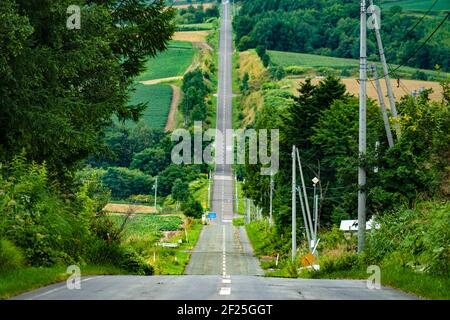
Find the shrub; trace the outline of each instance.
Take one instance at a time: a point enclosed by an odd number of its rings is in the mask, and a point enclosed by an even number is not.
[[[11,271],[19,268],[24,265],[24,256],[21,250],[15,246],[12,242],[8,241],[9,240],[0,239],[0,272]]]
[[[203,213],[203,208],[200,202],[196,200],[191,197],[187,201],[183,202],[181,206],[181,210],[186,216],[196,218],[201,218],[201,217]]]
[[[233,226],[244,226],[244,218],[233,218]]]
[[[121,264],[120,262],[120,267],[128,271],[142,275],[154,275],[154,270],[153,266],[149,265],[145,260],[132,249],[128,248],[123,254]]]
[[[361,267],[362,264],[357,254],[351,253],[347,253],[337,257],[324,257],[320,259],[320,264],[321,268],[319,272],[322,273],[329,273],[348,270]]]
[[[423,202],[418,204],[415,209],[401,209],[394,212],[378,218],[381,228],[370,233],[367,239],[366,251],[368,255],[374,257],[377,261],[381,261],[400,264],[400,266],[412,268],[413,270],[422,271],[437,275],[448,275],[449,271],[448,261],[450,260],[450,251],[449,247],[450,239],[450,228],[448,228],[448,222],[450,218],[450,203],[441,203]]]
[[[284,70],[287,75],[302,75],[306,73],[311,70],[310,68],[298,66],[287,66],[289,67],[285,67]]]

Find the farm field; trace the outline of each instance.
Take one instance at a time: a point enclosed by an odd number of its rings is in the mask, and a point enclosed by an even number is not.
[[[141,215],[137,215],[129,218],[126,224],[124,231],[127,236],[146,236],[152,234],[156,234],[160,232],[167,231],[177,231],[180,227],[182,223],[182,218],[178,216],[165,216],[150,214],[145,214]],[[107,218],[120,227],[125,220],[126,216],[122,215],[123,216],[107,216]]]
[[[206,9],[211,7],[215,4],[211,3],[202,3],[204,4],[198,3],[194,3],[190,4],[185,1],[181,1],[183,2],[175,2],[173,6],[176,8],[180,9],[184,9],[187,8],[192,5],[193,7],[197,7],[201,5],[203,5],[204,9]],[[179,4],[179,3],[183,3],[184,4]]]
[[[161,53],[156,57],[148,60],[146,64],[146,70],[135,80],[140,81],[151,80],[171,77],[182,76],[191,63],[194,56],[197,50],[192,45],[192,43],[184,41],[172,41],[169,46],[168,50]]]
[[[133,212],[131,213],[152,213],[156,212],[155,208],[153,206],[139,205],[126,204],[112,203],[108,203],[104,208],[103,210],[107,212],[114,213],[127,213],[131,211]]]
[[[181,24],[177,26],[177,30],[180,31],[196,31],[209,30],[213,29],[213,23],[199,23],[197,24]]]
[[[204,30],[199,30],[201,31],[179,31],[174,34],[173,39],[178,41],[197,42],[205,42],[207,36],[209,32]]]
[[[423,11],[427,11],[431,7],[435,0],[401,0],[397,1],[391,0],[386,0],[381,3],[381,8],[389,8],[395,6],[401,6],[404,10]],[[450,10],[450,2],[447,0],[439,0],[434,7],[432,11],[437,11]]]
[[[130,103],[134,104],[141,103],[147,103],[147,108],[144,112],[140,120],[142,122],[148,127],[156,129],[163,129],[166,124],[172,99],[173,91],[170,85],[164,84],[147,85],[137,84],[136,87],[136,91],[132,93]],[[127,125],[133,126],[137,124],[131,121],[127,121]]]
[[[401,97],[407,94],[406,89],[413,90],[418,90],[422,87],[426,89],[431,88],[433,89],[433,93],[429,96],[431,100],[438,101],[442,100],[442,88],[438,82],[425,81],[413,80],[401,80],[402,86],[398,89],[396,80],[391,80],[392,85],[395,98],[399,101]],[[353,95],[358,96],[359,92],[359,85],[356,79],[344,78],[343,77],[342,81],[346,86],[348,92]],[[369,82],[367,85],[367,93],[368,97],[377,101],[378,99],[376,91],[374,87]],[[298,94],[297,89],[300,83],[304,81],[304,79],[289,79],[292,85],[292,93],[296,95]],[[386,106],[389,106],[389,102],[387,96],[384,80],[382,80],[381,83],[383,93]],[[316,85],[320,80],[320,78],[317,78],[312,81]]]
[[[272,51],[268,51],[271,61],[275,64],[283,67],[298,66],[305,68],[305,73],[314,72],[314,69],[318,69],[323,68],[334,69],[337,71],[347,70],[351,74],[357,73],[359,69],[359,61],[356,59],[350,59],[316,55],[291,52]],[[410,78],[413,74],[419,70],[431,78],[438,78],[438,72],[430,70],[418,69],[407,67],[403,67],[395,73],[404,78]],[[381,63],[376,63],[380,71],[381,69]],[[392,69],[396,67],[396,65],[391,65]]]

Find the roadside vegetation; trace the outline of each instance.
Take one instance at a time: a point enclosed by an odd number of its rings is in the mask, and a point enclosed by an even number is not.
[[[136,82],[171,77],[182,77],[191,64],[196,63],[196,68],[206,70],[208,55],[195,59],[203,49],[198,49],[190,43],[171,40],[176,28],[176,10],[168,9],[162,1],[125,4],[121,10],[128,10],[132,4],[134,16],[128,16],[136,29],[117,26],[108,4],[83,6],[92,21],[86,19],[77,39],[65,36],[66,30],[53,20],[49,31],[56,36],[50,40],[34,30],[41,30],[43,21],[28,18],[32,13],[39,12],[65,21],[67,4],[62,0],[54,1],[38,8],[16,4],[14,0],[7,0],[0,11],[1,19],[21,32],[1,30],[17,37],[11,40],[21,49],[0,63],[0,69],[5,80],[0,89],[9,108],[1,110],[0,176],[0,298],[4,299],[28,290],[67,279],[66,266],[78,265],[82,275],[101,274],[182,274],[201,230],[200,218],[206,201],[194,182],[200,181],[201,187],[209,170],[207,165],[181,166],[171,164],[170,152],[174,144],[167,133],[163,131],[172,98],[172,88],[166,84],[143,85]],[[145,32],[156,20],[160,28],[157,34]],[[157,207],[153,207],[156,178],[158,178]],[[74,55],[70,66],[66,63],[68,54]],[[47,41],[62,41],[50,48]],[[1,50],[11,55],[10,46]],[[68,53],[56,48],[71,48]],[[136,46],[136,36],[143,40]],[[19,116],[17,110],[28,110]],[[10,87],[14,82],[20,87]]]
[[[378,103],[375,99],[369,99],[367,107],[368,152],[365,160],[368,174],[368,220],[372,217],[380,224],[380,229],[368,231],[365,253],[358,256],[356,235],[337,229],[341,220],[355,219],[357,210],[358,124],[358,101],[351,82],[359,63],[336,51],[331,58],[328,50],[298,50],[315,54],[274,51],[275,50],[298,51],[283,47],[283,39],[268,34],[278,32],[279,28],[265,28],[266,32],[257,28],[258,21],[282,18],[263,12],[271,6],[256,6],[257,2],[244,2],[244,6],[234,24],[237,35],[236,43],[241,50],[236,66],[240,90],[239,103],[242,113],[240,126],[255,129],[280,129],[280,170],[275,176],[275,186],[273,203],[274,227],[270,227],[268,222],[269,202],[269,177],[260,176],[260,165],[234,166],[241,180],[246,180],[242,187],[243,197],[252,199],[253,203],[263,209],[262,219],[252,212],[252,222],[245,225],[249,238],[267,276],[319,278],[368,279],[367,266],[374,265],[381,267],[381,283],[428,299],[448,299],[450,290],[448,277],[449,245],[448,158],[450,141],[448,127],[450,95],[448,74],[442,64],[439,70],[423,70],[405,67],[397,74],[409,79],[435,80],[435,83],[419,82],[425,89],[414,98],[410,92],[396,92],[401,135],[396,137],[396,146],[388,147]],[[298,214],[297,227],[298,259],[293,263],[291,259],[291,157],[292,145],[299,147],[306,182],[317,176],[320,181],[318,262],[320,270],[314,271],[302,264],[302,260],[308,253],[301,214]],[[255,38],[246,51],[239,45],[248,40],[246,36]],[[257,39],[265,36],[267,41],[259,44]],[[282,24],[288,23],[288,11]],[[308,190],[310,202],[313,190]],[[288,28],[298,26],[292,22]],[[245,35],[239,40],[239,32]],[[443,40],[437,36],[436,43]]]

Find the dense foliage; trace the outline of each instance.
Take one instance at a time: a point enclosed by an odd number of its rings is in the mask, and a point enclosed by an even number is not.
[[[149,189],[151,177],[139,171],[113,168],[109,171],[88,168],[78,172],[80,161],[91,155],[97,155],[98,162],[90,160],[93,164],[113,163],[117,166],[127,167],[135,160],[136,166],[145,161],[145,154],[133,159],[134,150],[143,151],[151,140],[160,140],[157,134],[152,135],[141,128],[135,130],[115,129],[114,121],[137,120],[146,105],[129,103],[129,95],[135,77],[143,71],[147,59],[166,49],[175,29],[174,18],[176,10],[166,7],[163,0],[151,1],[138,0],[126,1],[69,0],[39,1],[4,0],[0,7],[0,238],[1,272],[24,266],[42,266],[78,264],[106,264],[119,266],[132,272],[150,274],[154,271],[133,249],[124,247],[120,242],[121,231],[109,222],[99,218],[102,209],[110,197],[110,191],[101,183],[102,176],[107,182],[116,179],[113,193],[134,193]],[[67,10],[70,5],[79,5],[81,24],[80,29],[70,29],[65,26],[69,16]],[[117,182],[122,176],[126,181],[121,181],[123,190],[117,190]],[[161,162],[143,168],[150,171]]]
[[[236,34],[236,45],[241,51],[261,45],[270,50],[304,52],[346,58],[359,58],[359,3],[352,0],[243,0],[243,5],[233,23]],[[407,60],[441,22],[444,16],[432,16],[425,19],[415,28],[411,30],[420,18],[403,11],[400,7],[396,6],[381,11],[381,30],[387,58],[389,62],[427,69],[433,69],[435,65],[439,65],[446,71],[450,70],[450,46],[441,45],[448,39],[450,30],[449,25],[444,23],[442,27],[424,47],[408,61]],[[368,52],[372,59],[377,57],[376,40],[373,32],[369,32],[368,47]]]
[[[189,72],[184,75],[182,89],[184,96],[181,105],[181,110],[184,116],[185,122],[185,126],[188,126],[196,121],[204,121],[208,115],[208,108],[206,98],[208,94],[211,90],[208,86],[205,80],[205,76],[200,68],[194,70]]]
[[[163,0],[154,1],[150,4],[143,0],[123,1],[114,0],[106,1],[84,0],[74,1],[62,0],[39,2],[16,0],[4,0],[0,9],[0,18],[2,25],[0,29],[0,97],[0,160],[7,161],[20,151],[25,150],[27,157],[40,163],[45,161],[52,175],[57,174],[61,177],[79,161],[98,149],[98,136],[110,124],[114,114],[121,119],[137,119],[145,106],[128,104],[128,91],[134,77],[140,73],[148,56],[153,56],[165,49],[175,29],[172,21],[175,11],[165,7]],[[81,5],[81,28],[73,30],[66,29],[66,22],[69,16],[66,12],[68,7],[74,4]]]
[[[178,10],[179,17],[176,19],[179,24],[197,24],[206,22],[212,18],[218,18],[220,14],[219,10],[218,5],[215,4],[211,7],[204,8],[203,4],[195,7],[191,5],[186,8],[182,8]]]
[[[257,129],[280,128],[280,169],[275,178],[274,211],[277,228],[280,233],[289,233],[291,212],[289,207],[290,201],[291,161],[292,145],[296,145],[300,151],[305,178],[308,188],[312,187],[311,179],[316,176],[320,179],[319,188],[321,199],[319,206],[320,221],[322,225],[337,223],[342,219],[355,218],[357,210],[357,170],[360,160],[364,163],[368,176],[367,192],[368,196],[368,215],[380,215],[396,208],[400,204],[411,205],[420,197],[430,198],[448,195],[448,157],[450,150],[450,138],[448,133],[449,109],[449,101],[444,99],[441,103],[429,101],[429,91],[424,91],[417,99],[407,95],[398,103],[399,119],[402,134],[398,137],[394,147],[388,148],[380,111],[373,101],[369,101],[367,108],[367,155],[365,159],[358,159],[358,130],[359,108],[357,99],[346,94],[345,86],[336,78],[329,76],[314,86],[309,79],[300,85],[298,97],[294,98],[282,90],[268,90],[264,95],[264,106],[256,118],[253,126]],[[244,190],[245,194],[268,212],[268,178],[259,174],[259,165],[251,165],[247,164],[245,168],[245,179]],[[444,83],[444,95],[448,95],[448,86]],[[312,189],[308,194],[312,198]],[[299,218],[298,224],[303,225]]]

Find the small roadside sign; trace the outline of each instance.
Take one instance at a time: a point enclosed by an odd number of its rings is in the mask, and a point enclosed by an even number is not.
[[[213,219],[215,219],[217,215],[216,214],[215,212],[209,212],[208,214],[208,218]]]
[[[309,253],[301,258],[301,264],[305,267],[313,265],[313,264],[315,261],[315,257],[312,252],[309,252]]]

